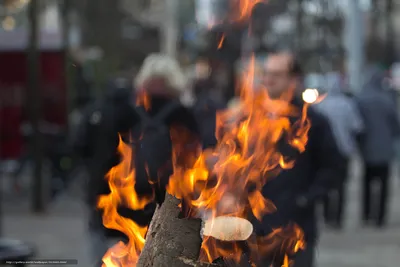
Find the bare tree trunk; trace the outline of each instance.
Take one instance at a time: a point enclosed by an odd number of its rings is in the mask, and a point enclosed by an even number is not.
[[[30,109],[30,118],[33,131],[32,149],[34,165],[32,201],[32,208],[33,212],[44,212],[45,210],[44,184],[42,175],[43,159],[43,138],[40,131],[41,111],[41,105],[42,103],[40,85],[40,53],[38,45],[39,29],[39,1],[30,1],[29,12],[29,24],[30,28],[29,35],[28,66],[28,89]]]

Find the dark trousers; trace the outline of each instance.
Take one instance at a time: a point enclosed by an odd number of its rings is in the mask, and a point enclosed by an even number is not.
[[[365,169],[363,185],[363,212],[362,217],[365,222],[372,220],[374,220],[378,226],[382,226],[385,222],[386,218],[388,197],[389,191],[389,163],[377,165],[365,164]],[[379,195],[377,196],[373,189],[374,180],[379,183]]]
[[[341,181],[337,189],[331,191],[325,198],[323,203],[324,209],[324,214],[325,222],[329,224],[333,224],[337,226],[342,226],[344,209],[346,200],[346,189],[349,167],[349,160],[345,160],[343,166],[340,167],[340,175],[336,178],[341,180]]]

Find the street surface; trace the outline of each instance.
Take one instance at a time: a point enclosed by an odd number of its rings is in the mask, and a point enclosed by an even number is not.
[[[342,232],[330,230],[322,230],[321,242],[318,251],[318,267],[395,267],[400,266],[400,181],[398,174],[393,176],[391,189],[392,193],[389,223],[387,228],[382,230],[371,228],[364,228],[360,226],[360,186],[359,167],[356,163],[348,189],[348,204],[346,212],[346,229]],[[87,258],[87,251],[85,235],[85,214],[83,205],[71,196],[65,195],[58,202],[53,204],[45,215],[32,215],[29,211],[29,204],[25,201],[9,195],[3,202],[2,236],[5,237],[18,239],[35,245],[37,249],[37,259],[78,259],[78,266],[88,267]]]

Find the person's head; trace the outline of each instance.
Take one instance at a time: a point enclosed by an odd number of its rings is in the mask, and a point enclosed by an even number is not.
[[[363,91],[382,91],[386,88],[385,84],[386,72],[378,65],[372,64],[365,66],[364,75],[364,81]]]
[[[290,90],[294,90],[298,86],[302,73],[301,68],[299,63],[296,59],[293,53],[285,51],[278,51],[270,54],[267,58],[264,65],[263,82],[266,87],[271,98],[277,98]]]
[[[179,97],[188,89],[188,81],[179,64],[175,59],[167,55],[161,54],[150,54],[145,60],[135,79],[135,89],[140,92],[145,92],[152,96]]]

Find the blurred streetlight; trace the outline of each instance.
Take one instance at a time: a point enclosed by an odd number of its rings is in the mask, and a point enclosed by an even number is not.
[[[319,95],[319,93],[317,89],[315,89],[307,88],[302,94],[303,101],[309,104],[315,103],[318,99]]]

